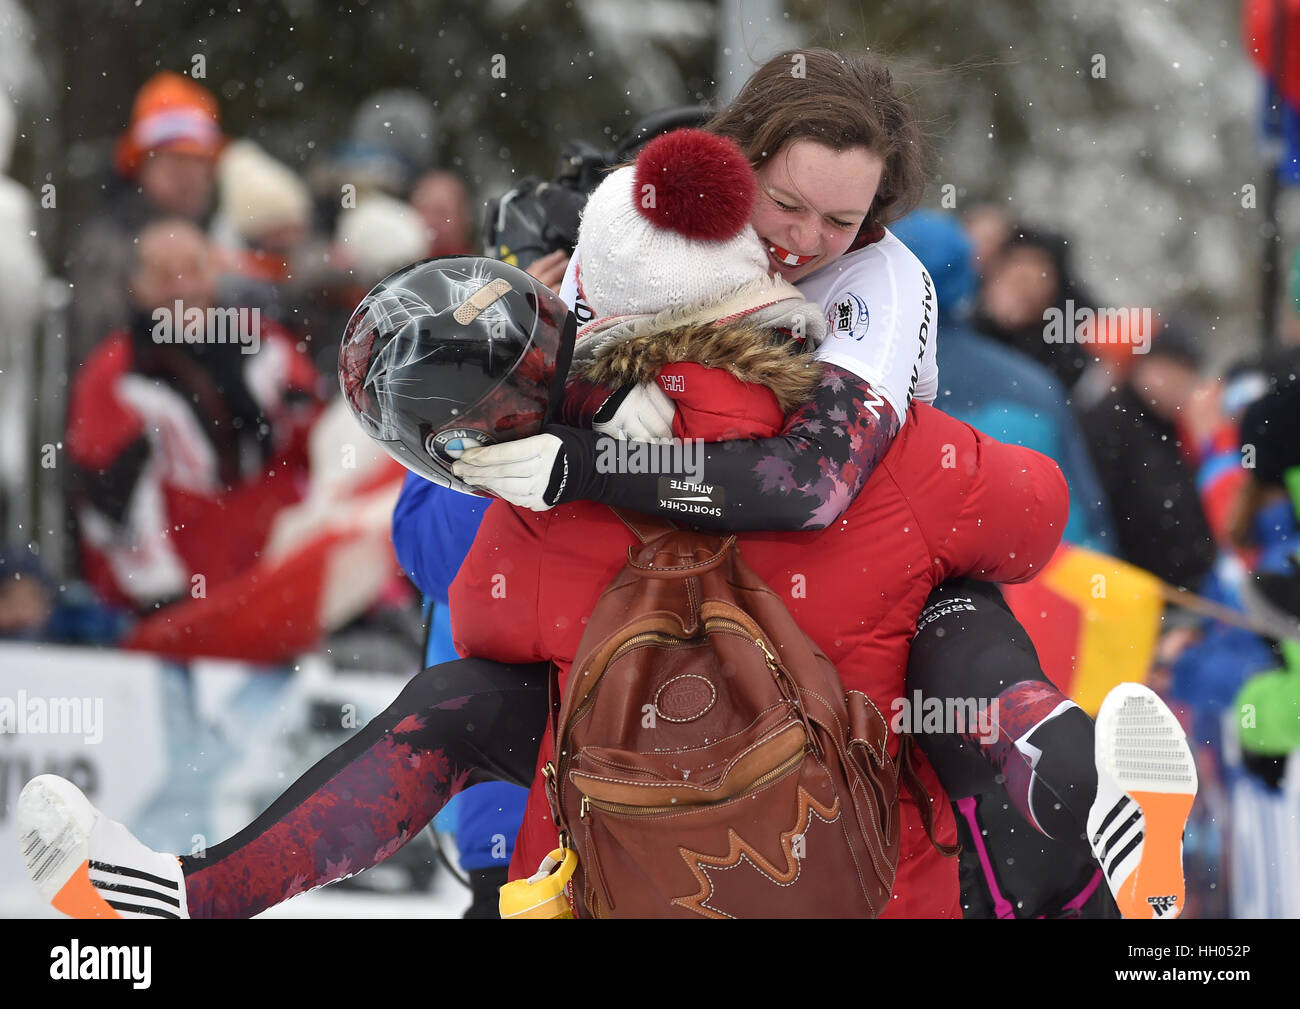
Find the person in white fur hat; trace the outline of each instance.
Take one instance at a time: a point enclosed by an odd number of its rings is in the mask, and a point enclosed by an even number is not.
[[[218,214],[221,224],[248,246],[263,248],[284,248],[299,244],[305,237],[311,222],[311,200],[306,184],[289,168],[269,155],[255,142],[240,139],[229,144],[223,153],[217,169],[219,197]]]
[[[335,235],[336,249],[340,257],[353,272],[353,285],[365,290],[395,270],[423,257],[428,246],[429,230],[423,218],[409,204],[380,193],[367,193],[362,195],[356,208],[343,211],[339,217]]]
[[[579,235],[585,296],[597,317],[650,314],[709,302],[768,276],[767,256],[748,218],[757,190],[753,174],[738,147],[722,138],[696,130],[682,129],[655,140],[640,154],[635,164],[616,169],[592,194],[583,211]]]

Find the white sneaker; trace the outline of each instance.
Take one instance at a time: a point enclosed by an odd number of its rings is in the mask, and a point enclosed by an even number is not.
[[[16,818],[20,845],[27,870],[42,897],[63,913],[74,918],[187,918],[186,891],[180,862],[175,856],[155,852],[143,845],[121,824],[102,815],[73,783],[54,775],[41,775],[29,781],[18,798]]]
[[[1150,688],[1134,683],[1121,683],[1111,690],[1101,705],[1096,721],[1095,752],[1099,788],[1087,821],[1088,839],[1124,918],[1177,918],[1183,910],[1185,895],[1182,855],[1183,830],[1197,791],[1197,776],[1194,761],[1180,724],[1167,706]]]

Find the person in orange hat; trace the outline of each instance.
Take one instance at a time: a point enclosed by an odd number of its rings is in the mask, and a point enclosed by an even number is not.
[[[211,93],[189,78],[170,71],[160,71],[141,88],[134,103],[130,127],[118,140],[114,159],[116,171],[126,179],[135,179],[148,199],[166,213],[198,218],[206,214],[212,198],[215,161],[224,144],[216,101]]]
[[[164,70],[151,77],[136,95],[128,127],[116,142],[113,163],[115,177],[106,188],[108,201],[103,214],[87,223],[73,243],[65,267],[73,285],[71,364],[83,358],[102,338],[125,325],[130,311],[126,272],[134,236],[150,221],[161,216],[180,217],[204,224],[213,204],[216,160],[224,145],[216,98],[203,86],[181,74]]]

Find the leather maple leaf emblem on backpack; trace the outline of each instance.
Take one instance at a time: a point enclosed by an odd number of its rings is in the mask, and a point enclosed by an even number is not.
[[[733,888],[746,895],[742,905],[752,905],[755,891],[753,871],[767,878],[773,886],[788,887],[798,882],[808,842],[808,832],[815,820],[833,826],[840,818],[840,802],[837,796],[830,808],[818,803],[802,786],[797,789],[799,805],[795,826],[781,833],[781,849],[784,865],[776,866],[731,828],[728,833],[730,847],[726,855],[716,856],[678,848],[700,887],[699,891],[688,897],[674,899],[673,903],[710,918],[746,917],[744,907],[737,907],[727,898]],[[750,877],[743,881],[727,875],[736,869]],[[752,873],[745,873],[745,862],[751,867]],[[732,912],[723,909],[732,906]]]

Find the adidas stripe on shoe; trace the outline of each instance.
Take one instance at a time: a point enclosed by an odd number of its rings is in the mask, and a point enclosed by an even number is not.
[[[70,781],[53,775],[42,775],[29,782],[20,794],[16,814],[20,846],[27,871],[43,898],[58,910],[72,918],[187,918],[185,883],[179,860],[171,855],[155,852],[138,841],[122,824],[104,817]]]
[[[1185,896],[1182,856],[1183,831],[1197,790],[1197,775],[1193,758],[1178,720],[1153,691],[1139,684],[1126,683],[1116,686],[1103,701],[1096,720],[1095,757],[1098,775],[1097,795],[1088,817],[1088,838],[1124,918],[1176,918],[1182,913]]]

